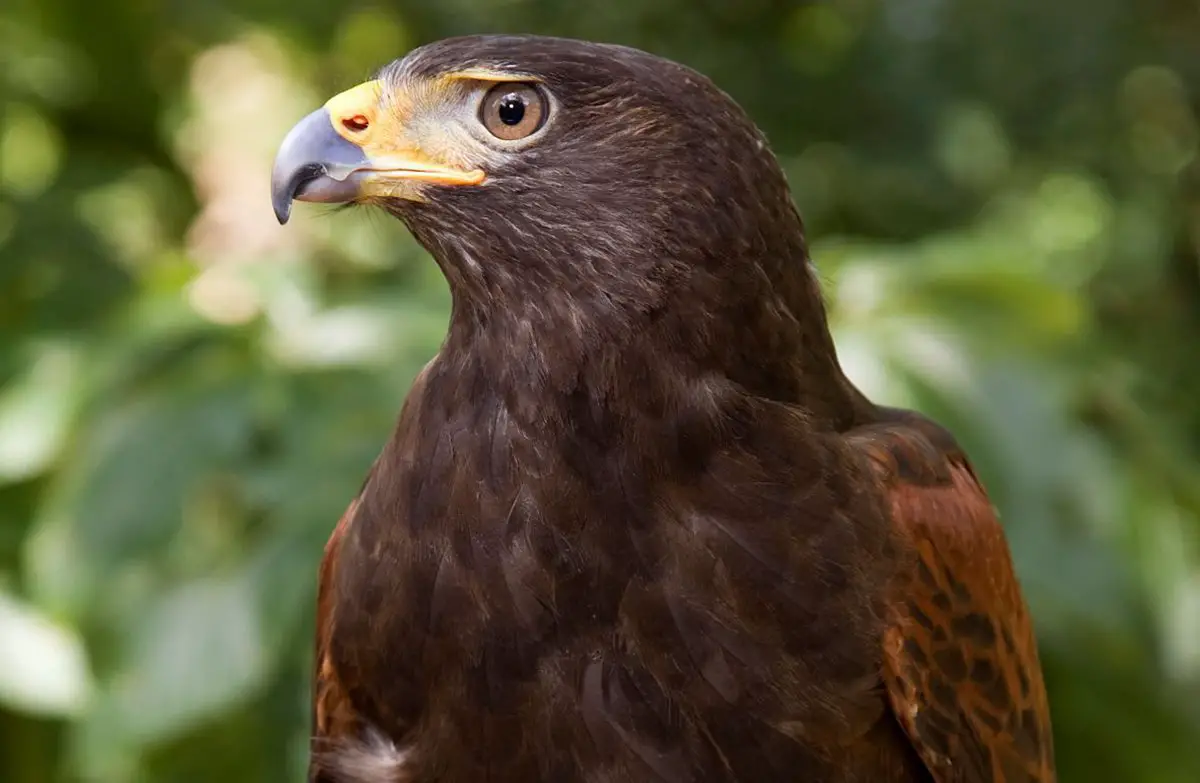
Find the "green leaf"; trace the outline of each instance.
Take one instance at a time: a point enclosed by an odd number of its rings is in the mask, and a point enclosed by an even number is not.
[[[268,669],[263,647],[257,599],[252,583],[243,577],[226,580],[209,580],[182,585],[163,595],[137,623],[117,674],[104,684],[105,698],[124,735],[132,742],[143,745],[159,742],[177,735],[247,699],[261,686]]]

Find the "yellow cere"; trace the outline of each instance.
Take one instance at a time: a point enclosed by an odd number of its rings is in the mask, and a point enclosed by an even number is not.
[[[329,99],[325,105],[335,132],[350,141],[359,143],[362,139],[344,124],[345,120],[361,115],[370,126],[376,123],[383,86],[381,80],[372,80],[353,87]]]

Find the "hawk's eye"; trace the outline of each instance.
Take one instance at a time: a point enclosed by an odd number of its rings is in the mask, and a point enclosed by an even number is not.
[[[491,88],[484,96],[480,111],[480,120],[492,135],[502,140],[513,141],[528,137],[541,128],[548,114],[546,98],[539,89],[529,84],[511,83],[501,83]]]

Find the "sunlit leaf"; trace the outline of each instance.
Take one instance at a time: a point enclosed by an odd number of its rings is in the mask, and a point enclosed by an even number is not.
[[[78,381],[79,357],[67,345],[50,345],[39,346],[36,358],[24,376],[8,386],[0,389],[0,480],[20,480],[36,475],[46,469],[59,454],[68,436],[70,420],[78,400]]]
[[[73,630],[62,626],[7,593],[0,592],[0,703],[15,709],[42,715],[77,715],[87,705],[92,686],[87,655],[81,639]]]

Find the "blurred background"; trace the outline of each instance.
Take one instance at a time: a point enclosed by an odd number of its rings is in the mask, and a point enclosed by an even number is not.
[[[571,0],[208,0],[5,0],[0,6],[0,781],[11,783],[301,780],[305,764],[315,567],[324,541],[387,436],[411,379],[440,343],[449,308],[445,282],[399,224],[378,214],[301,205],[285,231],[272,218],[267,182],[274,149],[293,121],[415,45],[450,34],[490,31],[543,32],[632,44],[694,65],[734,95],[767,131],[787,168],[829,291],[837,340],[850,375],[876,398],[926,411],[950,426],[970,450],[1001,511],[1041,636],[1063,782],[1194,783],[1200,779],[1200,86],[1200,6],[1193,0],[829,0],[615,0],[583,6]]]

